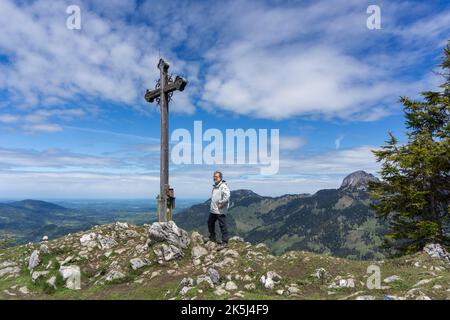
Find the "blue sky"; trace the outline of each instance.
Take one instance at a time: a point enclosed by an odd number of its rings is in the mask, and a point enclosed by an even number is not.
[[[170,131],[181,127],[193,131],[194,121],[202,120],[204,129],[280,129],[280,170],[276,176],[261,176],[257,165],[171,165],[171,182],[180,198],[209,197],[212,171],[222,169],[231,189],[249,188],[263,195],[312,192],[325,188],[336,188],[347,174],[360,169],[376,174],[379,168],[370,151],[383,144],[389,130],[404,140],[403,110],[398,102],[399,95],[417,98],[420,91],[435,89],[441,80],[435,73],[450,32],[450,4],[446,1],[207,1],[52,1],[48,0],[28,1],[3,0],[0,4],[0,164],[0,194],[2,198],[155,198],[159,185],[159,114],[157,104],[147,104],[143,98],[146,88],[153,88],[159,75],[156,66],[160,54],[171,63],[171,73],[184,75],[190,83],[182,93],[176,92],[171,103]],[[73,3],[81,8],[81,30],[66,29],[66,8]],[[368,5],[378,5],[381,10],[381,29],[369,30],[366,25]]]

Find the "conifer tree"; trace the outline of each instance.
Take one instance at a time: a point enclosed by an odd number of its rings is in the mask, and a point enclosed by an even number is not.
[[[373,151],[377,160],[381,165],[381,182],[371,182],[369,186],[372,196],[375,200],[373,206],[378,216],[388,221],[389,231],[385,238],[385,246],[391,249],[395,254],[409,254],[420,250],[428,243],[450,244],[449,232],[450,162],[450,147],[449,143],[450,127],[449,121],[450,115],[450,40],[444,50],[444,57],[440,67],[444,71],[440,73],[445,80],[437,91],[421,92],[422,101],[414,101],[404,97],[399,98],[404,107],[407,142],[401,145],[394,135],[389,131],[390,138],[381,149]]]

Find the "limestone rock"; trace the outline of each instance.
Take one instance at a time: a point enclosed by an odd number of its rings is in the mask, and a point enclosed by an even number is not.
[[[264,275],[260,278],[260,282],[268,289],[273,289],[278,282],[282,279],[280,275],[273,271],[268,271],[266,275]]]
[[[359,296],[354,300],[375,300],[375,297],[373,296],[367,295],[363,295],[365,296]]]
[[[450,254],[439,244],[429,244],[424,247],[423,251],[433,258],[438,258],[450,263]]]
[[[102,250],[107,250],[112,248],[118,245],[117,241],[114,238],[110,237],[106,237],[99,240],[100,244]]]
[[[34,271],[33,273],[32,271],[31,277],[33,282],[34,282],[40,278],[45,276],[49,274],[49,271]]]
[[[123,272],[119,270],[113,269],[114,270],[110,270],[105,277],[105,280],[109,282],[116,280],[125,278],[126,276]]]
[[[27,287],[25,286],[19,288],[19,292],[26,295],[30,293]]]
[[[164,243],[154,249],[154,252],[157,256],[159,260],[163,260],[168,261],[179,258],[183,257],[183,253],[181,249],[178,247],[172,244],[168,245]]]
[[[185,279],[184,277],[180,283],[180,286],[185,287],[193,287],[194,285],[194,280],[190,277],[186,277]]]
[[[208,252],[204,247],[197,245],[193,247],[191,251],[192,259],[195,260],[203,256],[208,254]]]
[[[130,265],[133,270],[136,270],[148,265],[148,263],[140,258],[134,258],[130,260]]]
[[[401,280],[401,278],[400,277],[396,275],[391,275],[393,276],[390,276],[384,279],[383,282],[387,283],[391,283]]]
[[[224,252],[225,257],[226,256],[229,256],[235,259],[238,259],[239,258],[239,254],[236,250],[230,249],[229,249]]]
[[[228,294],[228,293],[225,289],[221,288],[217,288],[214,292],[214,294],[220,296]]]
[[[188,291],[192,289],[192,287],[188,287],[187,286],[183,287],[180,291],[180,295],[184,295],[183,296],[187,294]]]
[[[214,284],[218,284],[220,281],[220,277],[219,273],[216,269],[210,268],[208,270],[208,274],[210,278]]]
[[[59,270],[60,273],[65,283],[66,288],[73,290],[80,290],[81,288],[81,274],[79,266],[75,265],[71,265],[67,266],[61,266]]]
[[[40,253],[47,254],[49,253],[49,247],[45,244],[41,244],[40,249],[39,248]]]
[[[28,268],[30,270],[34,269],[36,267],[40,264],[41,260],[40,259],[39,252],[38,250],[34,250],[31,255],[29,259]]]
[[[117,231],[122,231],[128,229],[129,227],[128,223],[124,222],[116,222],[113,227],[114,230]]]
[[[95,233],[84,234],[80,239],[80,244],[88,248],[93,248],[98,246],[97,241],[96,243],[97,234]]]
[[[340,288],[354,288],[355,286],[355,281],[353,278],[350,278],[346,279],[337,279],[328,287],[333,289]]]
[[[201,284],[203,282],[209,283],[208,284],[212,289],[214,286],[214,285],[210,277],[206,275],[201,275],[197,277],[197,285]]]
[[[203,236],[199,233],[195,231],[193,233],[192,231],[191,238],[191,242],[195,245],[202,244],[204,243]]]
[[[232,281],[228,281],[225,286],[225,289],[229,291],[233,291],[238,289],[237,285]]]
[[[5,276],[8,275],[16,275],[20,273],[20,268],[16,266],[9,266],[11,267],[6,267],[2,269],[0,269],[0,278]]]
[[[182,249],[186,249],[190,243],[190,239],[188,233],[184,230],[178,227],[172,220],[168,222],[156,222],[151,225],[149,229],[149,238],[152,243],[162,242],[166,242]]]
[[[48,284],[55,289],[57,289],[56,284],[56,276],[53,276],[51,277],[46,281],[47,283]]]
[[[300,291],[297,287],[291,286],[287,289],[290,295],[291,294],[296,294],[300,292]]]
[[[321,280],[325,280],[331,277],[330,273],[328,273],[326,269],[322,268],[318,268],[317,270],[316,268],[314,275],[317,279]]]
[[[256,289],[256,285],[253,283],[248,284],[244,285],[244,288],[247,290],[254,290]]]
[[[230,238],[229,241],[232,242],[232,241],[239,242],[244,242],[244,239],[242,237],[236,236],[234,236]]]

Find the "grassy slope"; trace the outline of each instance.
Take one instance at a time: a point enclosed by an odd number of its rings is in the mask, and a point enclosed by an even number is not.
[[[280,256],[272,256],[265,247],[256,247],[244,242],[233,241],[229,247],[240,254],[234,264],[219,270],[221,276],[230,275],[240,289],[223,296],[215,295],[214,290],[206,286],[196,287],[187,293],[187,297],[199,299],[352,299],[359,295],[370,295],[382,300],[385,295],[392,295],[413,298],[422,293],[434,299],[446,299],[450,294],[447,290],[450,286],[449,266],[442,261],[433,259],[422,253],[411,256],[375,262],[381,269],[382,279],[395,274],[401,277],[401,281],[389,284],[390,288],[370,290],[365,285],[368,277],[367,267],[373,263],[369,261],[356,261],[299,251],[292,251]],[[205,260],[201,266],[194,266],[191,260],[190,249],[186,250],[185,255],[182,259],[165,263],[161,265],[155,262],[155,257],[152,251],[144,255],[155,263],[134,272],[128,266],[129,259],[135,255],[132,248],[144,240],[146,232],[144,227],[132,226],[142,236],[138,239],[123,239],[116,249],[127,248],[122,254],[114,253],[107,259],[100,249],[95,249],[90,259],[82,259],[69,263],[80,265],[82,272],[82,290],[76,291],[65,289],[61,284],[56,291],[48,287],[44,281],[32,282],[26,266],[30,253],[39,245],[15,247],[0,251],[0,261],[17,261],[23,270],[18,277],[0,278],[0,299],[183,299],[179,292],[181,288],[179,284],[184,277],[190,276],[195,279],[197,275],[204,274]],[[48,242],[52,253],[43,256],[43,262],[38,269],[44,270],[49,261],[53,261],[53,266],[48,269],[52,274],[57,275],[59,266],[56,257],[61,260],[70,255],[76,256],[80,233]],[[127,278],[107,284],[94,284],[99,278],[94,275],[104,272],[113,260],[118,261],[127,271]],[[283,279],[274,290],[265,289],[259,281],[259,277],[272,269],[281,275]],[[329,289],[329,285],[336,276],[353,277],[356,281],[356,288]],[[300,289],[297,294],[288,296],[276,294],[276,289],[285,289],[294,284]],[[330,279],[320,280],[313,276],[317,268],[325,268],[331,275]],[[407,293],[419,280],[432,279],[429,283],[420,286],[409,297]],[[212,251],[216,263],[224,260],[224,251]],[[25,285],[33,294],[22,295],[17,289]],[[257,288],[249,290],[244,289],[244,284],[254,283]],[[248,282],[241,278],[248,273],[254,280]],[[153,271],[161,271],[160,275],[150,279]],[[249,273],[243,271],[249,267],[255,270]],[[241,280],[235,280],[235,275],[240,275]],[[255,252],[250,258],[246,257],[250,252]],[[437,284],[442,285],[438,289],[432,287]],[[106,227],[102,226],[93,232]],[[436,266],[443,270],[436,270]],[[8,294],[5,290],[15,295]]]

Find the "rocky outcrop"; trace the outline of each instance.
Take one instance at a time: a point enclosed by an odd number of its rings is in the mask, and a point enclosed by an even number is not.
[[[352,173],[345,177],[340,188],[340,190],[354,191],[367,191],[368,189],[368,185],[369,181],[378,181],[380,180],[373,175],[364,171],[360,170]]]
[[[180,228],[172,221],[168,222],[157,222],[152,224],[149,229],[149,237],[150,243],[166,242],[167,243],[175,246],[181,249],[185,249],[189,246],[190,242],[189,234],[184,230]]]
[[[65,287],[69,289],[76,290],[80,290],[81,288],[81,274],[79,266],[73,265],[69,265],[71,266],[61,266],[59,272],[65,282]]]
[[[449,263],[450,263],[450,254],[439,244],[429,244],[424,247],[423,251],[431,257],[441,259]]]
[[[212,241],[206,241],[197,231],[190,234],[170,222],[139,226],[123,223],[97,226],[90,230],[49,241],[12,248],[12,252],[0,253],[0,296],[10,298],[45,298],[56,292],[62,296],[66,289],[74,290],[69,297],[76,297],[79,291],[106,297],[117,288],[116,294],[125,294],[138,299],[142,296],[132,296],[138,292],[151,291],[153,297],[164,299],[201,299],[215,297],[219,299],[243,299],[261,296],[266,298],[307,299],[311,297],[324,299],[391,300],[446,298],[450,277],[447,251],[441,246],[434,244],[426,246],[423,252],[403,260],[369,262],[379,265],[383,273],[381,290],[368,289],[366,282],[369,278],[366,268],[370,263],[358,262],[300,251],[290,251],[280,256],[273,256],[264,244],[253,245],[237,237],[231,239],[227,248],[222,248]],[[384,274],[385,270],[395,270],[395,274]],[[7,289],[1,286],[8,282]],[[29,282],[27,288],[22,285]]]

